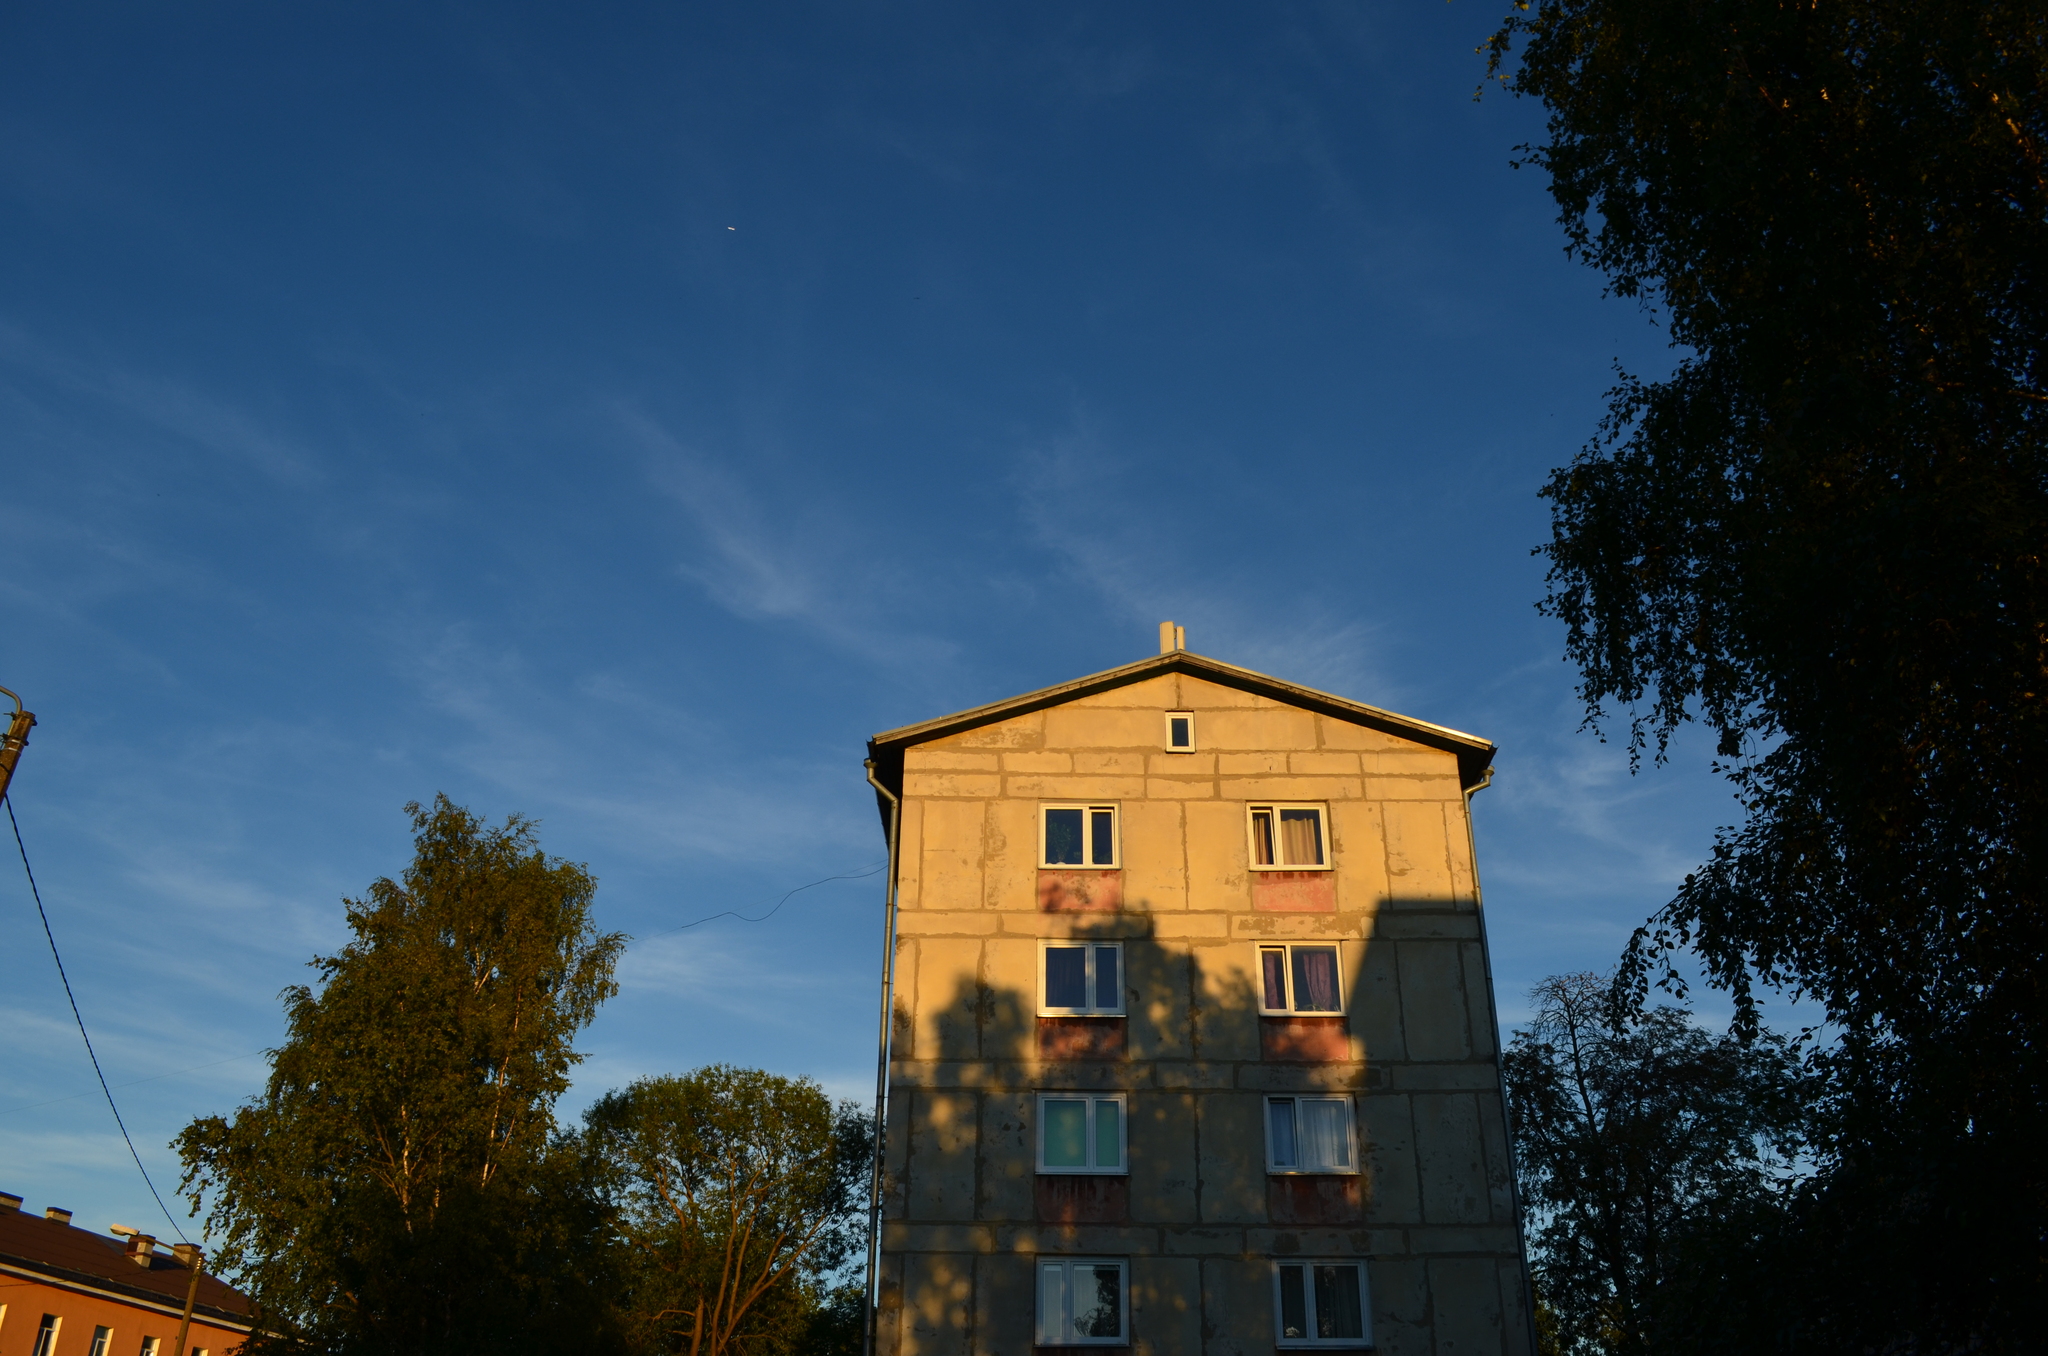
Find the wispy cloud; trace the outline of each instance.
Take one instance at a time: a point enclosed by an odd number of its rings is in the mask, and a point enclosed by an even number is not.
[[[676,568],[716,604],[742,619],[793,623],[839,649],[887,669],[925,669],[954,662],[957,645],[898,625],[888,603],[905,601],[920,588],[884,564],[880,544],[846,528],[837,515],[799,504],[773,511],[724,465],[687,445],[658,422],[635,408],[620,405],[613,410],[618,425],[643,455],[650,483],[683,510],[693,530],[688,553]]]

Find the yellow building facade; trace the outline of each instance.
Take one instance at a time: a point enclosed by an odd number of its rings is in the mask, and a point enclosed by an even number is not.
[[[876,1349],[887,1356],[1011,1356],[1069,1350],[1227,1356],[1290,1350],[1528,1356],[1528,1320],[1468,801],[1491,774],[1489,742],[1188,653],[1169,625],[1158,657],[1044,691],[876,736],[869,748],[885,820],[895,819],[895,930]]]

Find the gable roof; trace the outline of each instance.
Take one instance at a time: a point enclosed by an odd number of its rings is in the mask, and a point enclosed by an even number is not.
[[[1346,699],[1183,650],[1173,650],[1113,669],[975,708],[874,735],[867,744],[877,779],[896,794],[901,794],[905,751],[909,747],[1132,683],[1171,673],[1185,674],[1360,725],[1457,755],[1462,786],[1469,791],[1484,779],[1497,747],[1483,738]],[[888,805],[879,798],[886,827]]]
[[[11,1208],[0,1212],[0,1268],[19,1274],[33,1274],[58,1285],[84,1288],[162,1311],[167,1306],[172,1318],[181,1312],[191,1276],[187,1266],[158,1252],[145,1266],[125,1256],[126,1241]],[[201,1274],[194,1309],[195,1316],[211,1323],[247,1330],[252,1320],[249,1298],[211,1275]]]

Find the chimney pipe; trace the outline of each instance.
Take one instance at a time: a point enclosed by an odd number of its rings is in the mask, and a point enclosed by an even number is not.
[[[1159,653],[1164,654],[1184,650],[1186,646],[1186,637],[1185,628],[1171,621],[1165,621],[1159,624]]]
[[[138,1232],[129,1237],[125,1251],[125,1255],[138,1265],[147,1268],[151,1266],[154,1260],[156,1239],[152,1236]]]

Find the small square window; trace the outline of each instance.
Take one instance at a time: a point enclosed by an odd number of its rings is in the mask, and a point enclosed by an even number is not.
[[[1116,868],[1118,863],[1117,807],[1102,805],[1048,805],[1041,808],[1041,866],[1048,867]]]
[[[1036,1343],[1043,1346],[1129,1346],[1127,1303],[1127,1263],[1120,1259],[1086,1258],[1040,1259],[1038,1263],[1037,1328]]]
[[[1193,752],[1195,748],[1194,713],[1187,711],[1172,711],[1165,713],[1166,727],[1164,748],[1169,752]]]
[[[1044,1174],[1127,1174],[1127,1119],[1124,1095],[1066,1094],[1047,1093],[1038,1095],[1037,1171]]]
[[[1369,1294],[1364,1263],[1354,1260],[1287,1260],[1274,1262],[1274,1296],[1277,1345],[1284,1348],[1361,1347],[1371,1346]]]
[[[1123,1016],[1124,1012],[1122,980],[1121,943],[1045,941],[1041,943],[1041,981],[1040,1016]]]
[[[1254,870],[1316,870],[1329,868],[1324,806],[1315,805],[1253,805],[1248,807],[1250,842],[1250,864]]]
[[[1339,1015],[1344,1011],[1341,969],[1341,947],[1334,943],[1260,945],[1257,950],[1261,1014]]]
[[[1349,1096],[1302,1095],[1267,1097],[1267,1168],[1269,1173],[1300,1174],[1353,1174],[1357,1172],[1354,1148],[1353,1108]]]

